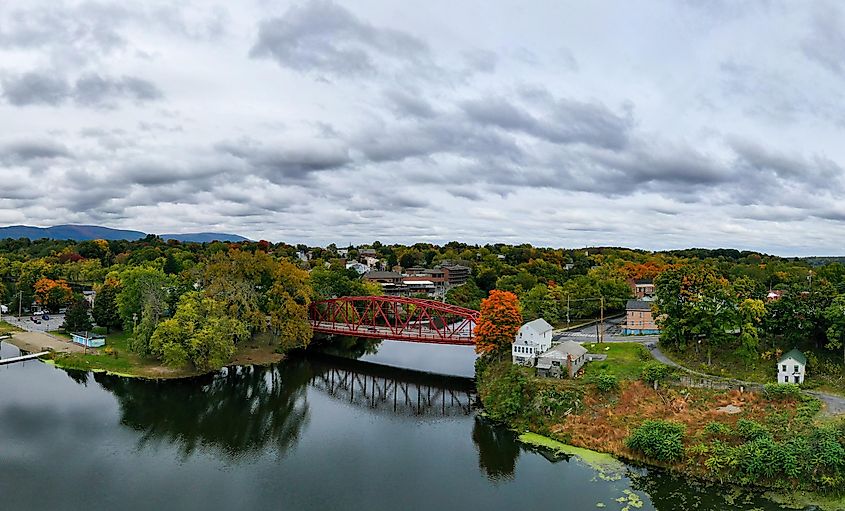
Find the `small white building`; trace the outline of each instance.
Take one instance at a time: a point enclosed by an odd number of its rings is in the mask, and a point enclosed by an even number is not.
[[[539,318],[521,326],[515,338],[512,348],[512,359],[514,364],[529,365],[533,367],[537,356],[548,350],[551,346],[552,342],[552,335],[553,327],[543,319]]]
[[[354,261],[355,262],[350,262],[346,264],[346,269],[352,269],[360,275],[362,275],[370,271],[370,267],[360,262]]]
[[[566,376],[573,378],[588,360],[588,354],[586,349],[578,343],[573,341],[564,341],[541,354],[537,361],[537,372],[539,376],[548,376],[560,378]]]
[[[793,349],[782,356],[777,363],[777,382],[783,384],[790,383],[799,384],[804,382],[807,361],[802,352],[797,349]]]

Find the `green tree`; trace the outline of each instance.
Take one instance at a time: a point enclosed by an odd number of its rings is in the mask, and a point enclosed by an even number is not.
[[[159,269],[145,266],[127,268],[119,274],[120,290],[117,295],[116,300],[120,317],[123,322],[124,330],[132,331],[133,335],[130,341],[130,348],[138,354],[148,354],[150,338],[156,327],[167,311],[169,294],[175,283],[172,278]]]
[[[737,353],[749,363],[756,359],[758,355],[759,343],[759,336],[758,327],[766,311],[764,302],[757,299],[747,298],[739,304],[739,313],[741,320],[739,346]]]
[[[62,327],[66,332],[83,332],[90,331],[92,327],[92,323],[89,314],[89,303],[81,296],[75,296],[67,309]]]
[[[93,317],[97,325],[105,328],[108,334],[112,328],[118,328],[123,324],[118,310],[117,297],[119,291],[117,281],[111,279],[107,279],[95,296],[92,312]]]
[[[827,342],[826,347],[829,349],[843,349],[843,363],[845,363],[845,294],[841,294],[834,298],[832,302],[824,311],[824,316],[830,325],[826,332]]]
[[[446,292],[446,302],[450,304],[459,306],[479,311],[481,300],[486,297],[486,292],[482,291],[476,284],[474,279],[471,276],[466,283],[460,286],[453,287]]]
[[[235,338],[244,336],[248,333],[244,323],[227,315],[224,304],[208,297],[204,297],[198,292],[188,292],[181,297],[175,315],[157,325],[150,339],[150,353],[170,366],[181,366],[190,363],[199,370],[210,370],[220,368],[230,360],[235,351]]]

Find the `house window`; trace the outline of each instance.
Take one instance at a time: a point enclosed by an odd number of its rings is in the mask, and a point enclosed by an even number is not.
[[[789,380],[788,376],[784,376],[784,382],[787,383],[789,382]]]
[[[794,365],[794,372],[799,372],[799,367],[798,365]]]
[[[786,366],[784,363],[782,366],[782,371],[785,372],[786,372],[787,368],[786,370]]]

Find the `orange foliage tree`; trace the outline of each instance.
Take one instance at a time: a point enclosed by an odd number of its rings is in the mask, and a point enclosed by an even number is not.
[[[514,293],[492,289],[488,298],[484,299],[481,303],[480,317],[474,331],[476,346],[476,352],[483,355],[495,353],[503,350],[512,344],[523,321],[518,298]]]
[[[55,280],[44,277],[40,279],[35,283],[34,287],[36,302],[41,305],[54,312],[63,306],[69,303],[72,297],[72,291],[65,280]]]

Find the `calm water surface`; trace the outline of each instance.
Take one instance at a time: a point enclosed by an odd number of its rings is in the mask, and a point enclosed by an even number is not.
[[[333,354],[303,354],[271,368],[232,368],[212,376],[177,382],[147,382],[89,373],[63,371],[35,360],[0,368],[0,510],[81,509],[91,510],[207,509],[363,510],[450,509],[596,509],[599,502],[611,510],[620,510],[631,500],[642,499],[642,509],[676,510],[781,509],[770,502],[753,496],[738,496],[728,488],[707,487],[630,466],[613,481],[576,459],[552,460],[518,445],[510,432],[484,423],[475,416],[471,349],[391,342],[363,345],[347,339],[325,349]],[[17,356],[17,349],[0,343],[0,357]],[[421,371],[445,371],[454,376],[440,376]]]

